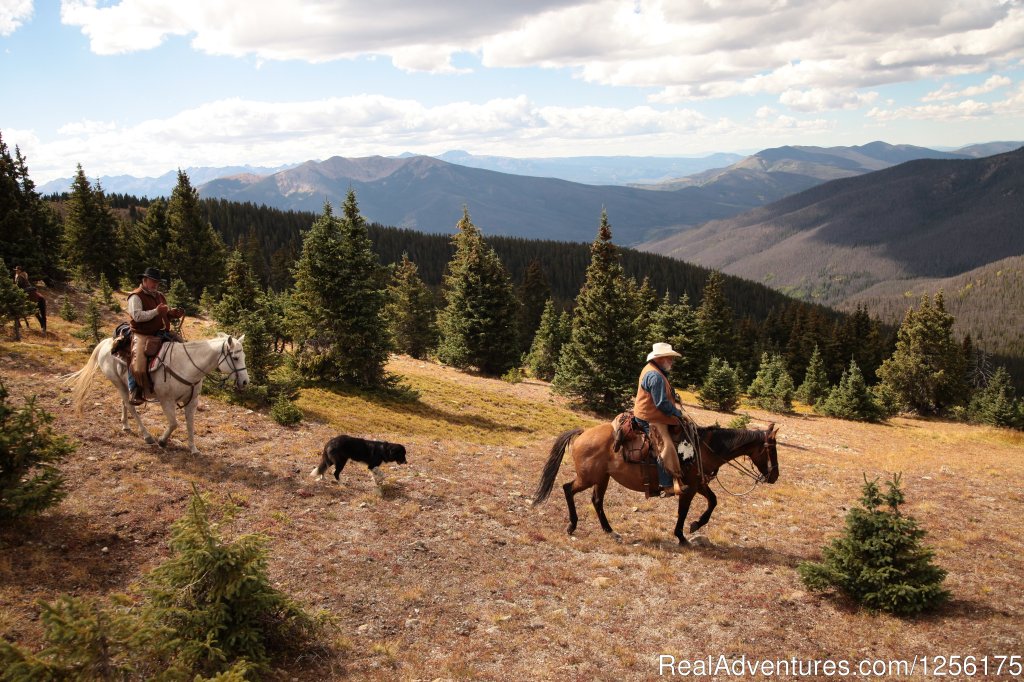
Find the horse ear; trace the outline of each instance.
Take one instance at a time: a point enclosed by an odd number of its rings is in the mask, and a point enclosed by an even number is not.
[[[237,339],[240,344],[244,339],[245,337],[245,334],[243,334]]]
[[[778,432],[779,428],[774,423],[770,423],[768,429],[769,434],[773,439]]]

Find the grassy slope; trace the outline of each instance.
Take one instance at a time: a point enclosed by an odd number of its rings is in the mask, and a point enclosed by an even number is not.
[[[420,404],[382,404],[357,396],[305,391],[299,403],[310,418],[295,429],[279,427],[262,414],[205,398],[196,433],[202,456],[190,457],[179,432],[165,451],[119,430],[117,405],[108,386],[96,381],[86,418],[73,416],[57,376],[82,365],[86,357],[61,320],[54,320],[55,339],[30,332],[24,343],[0,343],[0,373],[16,395],[33,394],[82,445],[65,467],[71,495],[59,507],[14,529],[0,529],[0,635],[25,643],[39,643],[38,599],[132,590],[132,582],[167,556],[168,524],[182,514],[192,484],[243,507],[229,531],[261,531],[271,538],[269,566],[275,582],[309,606],[327,608],[341,621],[332,657],[286,662],[280,679],[648,679],[656,676],[658,655],[829,658],[908,658],[916,655],[1021,654],[1024,599],[1016,583],[1024,572],[1024,534],[1018,512],[1024,499],[1024,439],[1015,432],[900,418],[887,425],[861,425],[801,414],[782,416],[749,410],[757,427],[772,419],[781,425],[780,482],[738,499],[724,495],[706,532],[707,546],[680,551],[670,534],[676,507],[670,500],[649,500],[611,484],[605,509],[622,542],[602,534],[585,493],[578,497],[581,524],[574,540],[564,535],[565,507],[557,491],[543,507],[531,508],[529,498],[556,433],[594,420],[571,411],[541,383],[509,384],[399,357],[390,365],[422,393]],[[875,476],[903,470],[907,509],[927,529],[955,599],[939,613],[913,622],[862,613],[846,602],[806,593],[794,571],[797,562],[818,557],[821,545],[840,531],[846,509],[858,496],[862,472]],[[388,467],[385,494],[379,497],[367,472],[356,464],[344,470],[340,487],[307,478],[324,440],[340,431],[403,441],[409,448],[409,465]],[[699,423],[728,422],[730,416],[689,408]],[[151,407],[142,418],[153,426],[162,421]],[[565,463],[558,481],[571,478],[571,464]]]

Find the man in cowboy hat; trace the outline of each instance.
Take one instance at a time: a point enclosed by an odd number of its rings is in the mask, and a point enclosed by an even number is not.
[[[649,425],[653,443],[663,467],[673,479],[673,488],[676,495],[680,494],[683,488],[681,465],[668,426],[679,424],[684,417],[667,375],[677,357],[682,357],[667,343],[654,343],[640,376],[633,409],[635,418]]]
[[[18,287],[24,291],[29,300],[35,303],[37,307],[37,311],[35,315],[40,324],[41,329],[45,336],[47,329],[47,321],[46,314],[47,300],[37,290],[33,284],[28,274],[20,264],[14,266],[14,282]]]
[[[147,342],[151,337],[158,336],[166,338],[174,338],[170,325],[170,319],[182,318],[185,312],[179,308],[170,309],[163,294],[157,289],[162,280],[160,270],[148,266],[145,271],[137,276],[141,278],[141,284],[129,294],[127,301],[130,324],[133,333],[132,358],[128,379],[131,404],[136,405],[143,403],[143,390],[142,383],[147,375],[145,350]]]

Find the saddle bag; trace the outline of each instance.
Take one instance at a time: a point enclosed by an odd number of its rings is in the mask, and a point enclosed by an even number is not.
[[[145,342],[144,353],[146,357],[152,358],[157,356],[163,343],[163,339],[153,336],[155,337],[148,337]]]

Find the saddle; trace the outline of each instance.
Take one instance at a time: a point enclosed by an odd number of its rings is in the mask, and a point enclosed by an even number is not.
[[[650,438],[637,422],[632,410],[618,414],[612,421],[613,433],[613,452],[621,451],[625,462],[642,467],[645,497],[657,496],[661,490],[659,478],[657,457]]]

